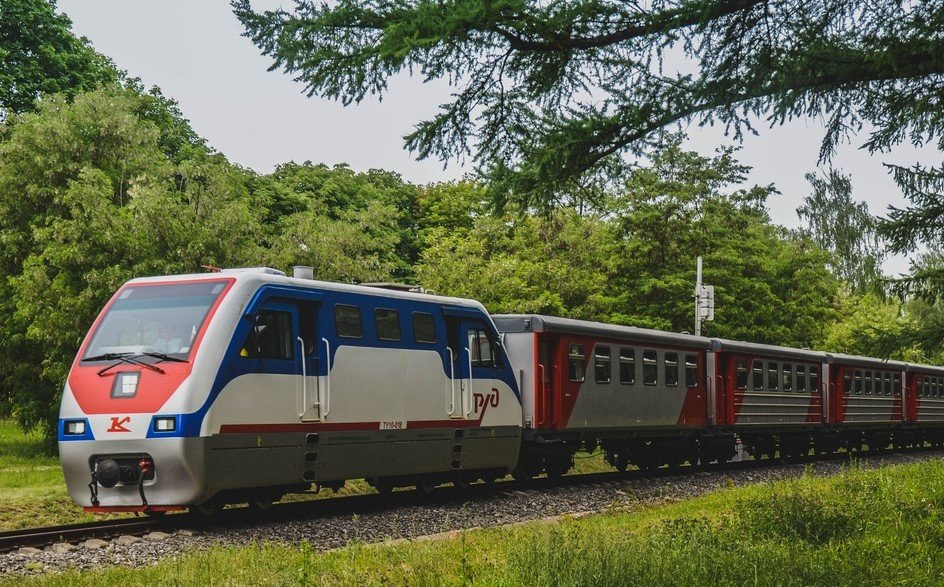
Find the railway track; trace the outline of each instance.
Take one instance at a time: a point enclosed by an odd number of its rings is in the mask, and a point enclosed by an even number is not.
[[[108,540],[123,535],[141,536],[154,531],[172,532],[181,529],[201,530],[211,528],[243,527],[248,525],[293,520],[302,518],[313,519],[341,514],[361,514],[431,503],[453,503],[487,499],[491,495],[526,490],[547,490],[561,487],[588,486],[626,481],[745,471],[783,465],[785,461],[777,459],[735,461],[719,464],[656,469],[647,471],[635,470],[622,473],[614,471],[595,473],[567,475],[558,479],[537,478],[527,482],[508,480],[490,484],[479,483],[468,487],[442,486],[430,493],[410,490],[402,490],[387,494],[374,493],[276,504],[265,510],[240,507],[226,509],[209,518],[195,514],[171,514],[161,517],[138,517],[87,523],[0,532],[0,554],[28,547],[39,548],[62,542],[74,544],[95,538]],[[873,457],[898,453],[941,451],[935,448],[923,447],[876,453],[855,453],[851,456]],[[793,464],[846,459],[851,455],[836,454],[790,460]]]

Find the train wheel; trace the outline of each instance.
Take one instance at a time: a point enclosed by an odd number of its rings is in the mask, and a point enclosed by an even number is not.
[[[254,488],[251,492],[249,501],[249,505],[253,510],[264,511],[270,509],[275,501],[271,492],[261,488]]]
[[[212,499],[196,506],[192,506],[188,509],[191,513],[195,513],[204,517],[211,517],[217,514],[222,508],[222,504],[215,499]]]

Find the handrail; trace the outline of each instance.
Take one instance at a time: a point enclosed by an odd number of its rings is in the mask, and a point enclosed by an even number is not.
[[[468,356],[469,379],[469,383],[466,390],[466,396],[468,409],[465,412],[466,417],[471,414],[473,410],[472,401],[473,396],[472,393],[472,383],[473,379],[472,372],[472,368],[471,349],[466,347],[466,351]]]
[[[301,352],[302,374],[302,388],[303,394],[302,409],[298,416],[303,418],[308,409],[307,398],[307,376],[306,359],[304,351],[305,347],[304,341],[302,337],[297,337]]]
[[[539,376],[540,382],[540,396],[542,407],[542,417],[539,423],[542,424],[546,423],[547,419],[548,403],[546,377],[546,368],[542,363],[538,363]]]
[[[326,348],[326,371],[324,391],[324,396],[321,401],[323,410],[322,418],[326,418],[330,411],[330,388],[331,364],[330,343],[326,338],[322,338]]]
[[[451,347],[447,346],[447,350],[449,354],[450,378],[450,385],[449,408],[448,414],[451,416],[455,414],[455,377],[454,354]]]

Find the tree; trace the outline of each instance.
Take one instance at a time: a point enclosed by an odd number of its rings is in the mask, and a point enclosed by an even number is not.
[[[57,14],[55,0],[4,0],[0,6],[0,121],[9,114],[32,110],[39,95],[60,93],[71,96],[118,80],[119,74],[110,60],[93,50],[86,38],[78,38],[70,31],[71,21],[63,14]]]
[[[548,204],[577,189],[614,155],[642,152],[656,131],[677,122],[720,123],[739,136],[757,116],[775,125],[799,116],[821,117],[828,122],[820,157],[827,158],[837,142],[854,132],[869,128],[864,146],[874,153],[903,141],[919,144],[944,141],[944,14],[944,0],[858,2],[854,0],[656,0],[642,4],[609,0],[501,0],[485,2],[478,0],[344,0],[328,3],[299,0],[293,10],[253,11],[248,0],[232,1],[247,36],[279,67],[304,84],[309,95],[317,94],[349,103],[386,92],[390,77],[407,70],[427,79],[444,78],[457,88],[452,100],[434,117],[418,124],[405,143],[420,156],[450,157],[470,153],[496,181],[494,188],[526,205]]]
[[[537,312],[675,331],[691,331],[696,257],[705,256],[705,281],[716,286],[716,320],[705,327],[709,335],[795,346],[813,346],[822,339],[827,324],[833,319],[838,283],[825,266],[828,255],[813,242],[771,224],[763,205],[775,191],[771,186],[743,186],[748,168],[736,162],[732,149],[723,149],[713,158],[682,150],[677,135],[652,153],[649,163],[635,167],[618,192],[610,195],[605,213],[581,213],[573,207],[514,215],[477,217],[470,227],[457,230],[433,229],[416,271],[423,285],[443,294],[473,297],[482,301],[491,312]]]
[[[808,236],[822,248],[833,254],[830,263],[834,273],[850,285],[854,292],[861,293],[877,287],[881,278],[881,264],[884,258],[884,243],[877,233],[877,219],[871,215],[865,202],[853,201],[851,178],[840,171],[831,168],[821,176],[811,173],[804,175],[812,187],[812,194],[805,197],[803,205],[796,210],[803,225],[801,232]]]
[[[54,437],[59,395],[69,367],[88,326],[119,284],[134,276],[201,271],[201,265],[234,266],[256,261],[264,235],[256,219],[262,217],[247,188],[249,174],[199,144],[191,144],[189,126],[172,110],[160,110],[172,103],[158,96],[116,86],[77,95],[71,103],[63,94],[41,98],[36,111],[12,116],[0,138],[0,261],[6,279],[0,281],[0,374],[5,401],[1,405],[27,427],[42,423],[48,436]]]

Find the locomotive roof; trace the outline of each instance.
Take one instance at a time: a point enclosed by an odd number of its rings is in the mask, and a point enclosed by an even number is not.
[[[762,355],[810,361],[824,362],[827,357],[826,353],[807,349],[802,349],[757,343],[713,338],[711,345],[712,350],[718,351],[739,352],[755,355]]]
[[[169,282],[223,278],[236,278],[238,282],[247,282],[254,281],[260,284],[275,284],[322,290],[350,292],[388,298],[407,299],[479,308],[487,315],[487,312],[480,302],[472,299],[443,296],[427,293],[403,291],[369,286],[322,281],[286,276],[283,272],[263,267],[250,267],[252,268],[224,269],[219,272],[143,277],[130,280],[129,284]]]
[[[826,353],[830,363],[838,363],[856,366],[884,369],[891,367],[899,369],[905,369],[907,364],[900,361],[883,359],[868,357],[838,353]]]
[[[492,315],[492,319],[500,332],[552,332],[581,335],[638,342],[674,345],[708,349],[710,343],[708,338],[703,337],[628,326],[613,325],[598,322],[532,314],[506,314],[502,315]]]

